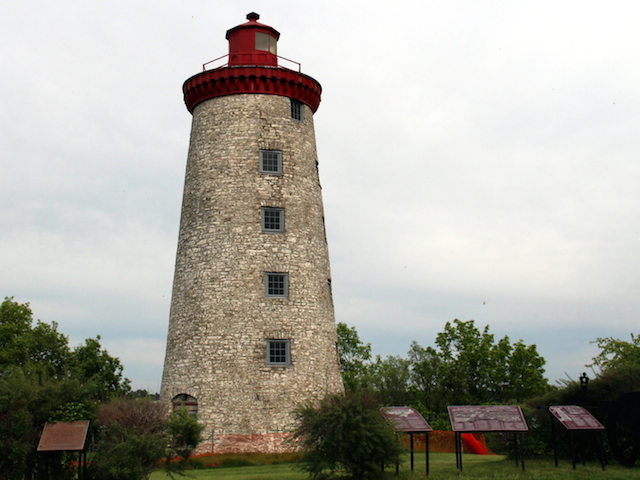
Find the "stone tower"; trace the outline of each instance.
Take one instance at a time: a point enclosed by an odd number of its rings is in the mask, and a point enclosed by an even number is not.
[[[299,402],[343,389],[336,346],[336,330],[331,290],[331,280],[313,122],[320,100],[321,88],[318,82],[297,70],[280,67],[276,50],[279,33],[273,28],[258,22],[259,15],[250,13],[247,22],[227,31],[229,50],[225,66],[201,72],[187,80],[183,87],[186,106],[193,116],[183,200],[161,398],[170,405],[187,405],[205,426],[204,441],[199,451],[280,451],[290,449],[284,442],[292,428],[292,411]]]

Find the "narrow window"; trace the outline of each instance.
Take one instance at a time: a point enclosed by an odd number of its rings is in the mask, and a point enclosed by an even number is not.
[[[304,120],[303,119],[303,103],[300,101],[292,98],[290,99],[291,107],[291,118],[300,121]]]
[[[276,175],[282,175],[282,152],[275,150],[260,150],[260,173]]]
[[[267,365],[278,365],[282,366],[286,365],[290,365],[290,341],[287,339],[271,339],[267,341]]]
[[[265,273],[265,292],[267,297],[288,297],[288,273]]]
[[[279,208],[264,207],[261,209],[262,221],[262,228],[263,232],[280,233],[284,232],[284,208]]]

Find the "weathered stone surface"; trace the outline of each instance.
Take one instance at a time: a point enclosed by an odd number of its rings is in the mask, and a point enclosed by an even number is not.
[[[292,411],[299,402],[343,389],[336,348],[337,341],[330,281],[330,274],[312,112],[305,104],[303,122],[290,118],[290,100],[282,96],[243,94],[215,98],[199,104],[194,111],[187,166],[161,397],[167,403],[177,394],[189,394],[198,400],[198,419],[206,425],[204,438],[211,438],[212,432],[221,439],[254,439],[254,444],[264,446],[253,451],[287,450],[280,442],[292,428]],[[290,339],[291,362],[289,366],[267,366],[267,339]],[[265,272],[286,272],[289,276],[289,298],[266,297],[264,282]],[[263,206],[284,208],[286,230],[282,233],[263,233],[261,223],[261,210]],[[260,149],[282,151],[283,175],[261,174],[259,168]]]

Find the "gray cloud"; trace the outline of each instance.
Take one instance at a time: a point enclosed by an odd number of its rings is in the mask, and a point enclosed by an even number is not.
[[[324,91],[316,123],[337,318],[354,326],[379,354],[404,354],[413,340],[429,345],[446,322],[455,318],[489,324],[497,335],[536,344],[548,362],[549,378],[576,375],[595,353],[589,340],[608,335],[624,338],[637,328],[640,236],[639,134],[640,72],[635,51],[640,39],[628,2],[512,2],[495,0],[481,3],[400,1],[391,6],[353,1],[304,4],[267,1],[260,8],[261,20],[281,31],[279,54],[302,62],[302,70],[321,81]],[[110,352],[120,357],[135,385],[157,390],[161,372],[190,120],[181,98],[181,84],[208,61],[226,53],[225,31],[241,22],[255,6],[242,0],[224,8],[202,1],[97,5],[37,0],[0,6],[0,51],[3,57],[0,183],[0,291],[31,304],[38,319],[58,322],[73,344],[100,333]]]

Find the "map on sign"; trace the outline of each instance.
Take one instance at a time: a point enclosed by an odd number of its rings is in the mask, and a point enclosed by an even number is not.
[[[431,426],[427,423],[418,411],[410,407],[386,407],[381,409],[382,414],[395,430],[410,433],[422,433],[431,432],[432,430]]]
[[[519,406],[449,406],[448,410],[453,431],[458,432],[525,432],[529,430],[523,414]]]
[[[605,428],[595,417],[583,407],[571,405],[563,405],[561,406],[553,406],[549,407],[549,411],[556,417],[567,430],[604,430]]]

